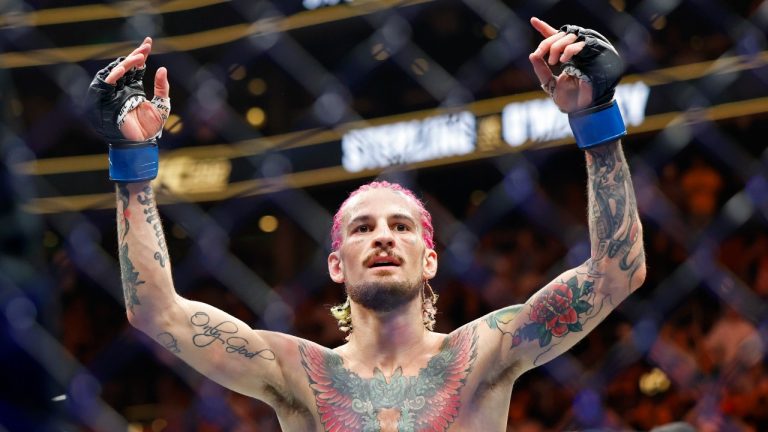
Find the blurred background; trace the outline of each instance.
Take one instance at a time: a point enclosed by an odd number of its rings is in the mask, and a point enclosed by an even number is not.
[[[344,300],[343,288],[329,281],[326,266],[332,213],[351,190],[375,178],[401,182],[423,197],[434,216],[440,271],[433,285],[440,296],[437,331],[448,332],[495,309],[521,302],[562,271],[583,261],[588,254],[584,157],[570,138],[566,120],[541,93],[527,57],[541,40],[527,22],[534,15],[556,26],[571,23],[597,29],[614,42],[628,66],[617,96],[630,132],[623,144],[631,164],[647,245],[648,276],[644,286],[571,352],[523,376],[515,386],[508,415],[510,432],[594,429],[645,430],[681,419],[704,431],[768,431],[768,377],[766,370],[768,278],[768,50],[768,2],[761,0],[463,0],[342,0],[34,1],[7,0],[0,4],[0,98],[3,112],[0,143],[0,431],[277,431],[276,417],[265,404],[222,389],[126,324],[117,259],[114,187],[108,180],[105,146],[84,121],[82,98],[94,73],[150,35],[155,41],[146,79],[148,90],[159,65],[169,69],[173,109],[161,140],[162,156],[157,186],[178,293],[219,307],[257,328],[288,332],[332,347],[344,342],[327,308]]]

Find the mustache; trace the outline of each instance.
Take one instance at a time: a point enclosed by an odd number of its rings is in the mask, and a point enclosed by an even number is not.
[[[402,256],[391,251],[386,250],[382,249],[378,249],[378,250],[371,253],[364,258],[363,264],[367,266],[370,263],[375,259],[385,257],[382,253],[382,252],[386,253],[386,257],[390,258],[394,258],[401,265],[405,262]]]

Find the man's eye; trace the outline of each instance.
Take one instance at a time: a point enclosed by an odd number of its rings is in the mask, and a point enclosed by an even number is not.
[[[395,229],[397,231],[408,231],[408,226],[404,224],[396,224]]]
[[[362,225],[358,227],[357,227],[355,231],[358,232],[369,232],[369,227],[366,225]]]

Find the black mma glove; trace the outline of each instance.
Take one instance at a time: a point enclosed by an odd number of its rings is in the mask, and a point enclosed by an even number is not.
[[[125,57],[120,57],[98,72],[91,83],[87,92],[88,111],[87,116],[93,127],[109,144],[109,171],[111,180],[119,182],[139,182],[153,179],[157,176],[159,155],[156,137],[143,141],[126,140],[120,129],[125,115],[146,100],[143,84],[144,68],[128,70],[113,86],[104,81],[109,74]],[[151,103],[160,109],[170,110],[170,104],[168,99],[155,98]]]
[[[571,25],[561,26],[560,31],[577,36],[576,42],[584,41],[585,45],[582,50],[563,65],[563,72],[591,83],[593,100],[591,107],[574,112],[569,113],[569,121],[578,146],[583,149],[592,147],[619,139],[626,134],[626,128],[618,106],[614,100],[615,89],[624,70],[624,65],[616,50],[604,36],[593,30]]]

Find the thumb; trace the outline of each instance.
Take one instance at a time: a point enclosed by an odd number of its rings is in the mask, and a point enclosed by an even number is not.
[[[160,67],[157,71],[155,75],[154,96],[165,98],[169,98],[169,92],[170,88],[169,83],[167,77],[167,69],[164,67]]]

